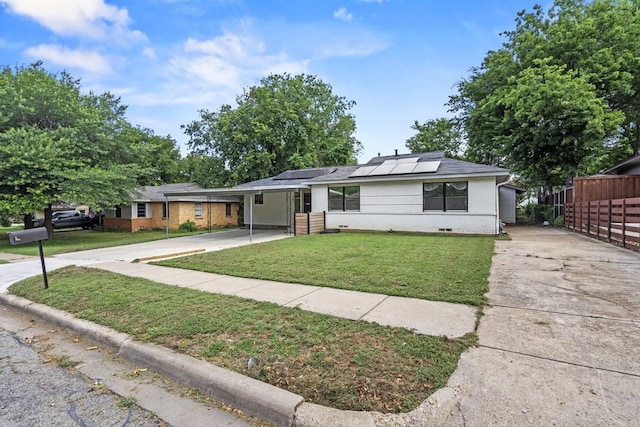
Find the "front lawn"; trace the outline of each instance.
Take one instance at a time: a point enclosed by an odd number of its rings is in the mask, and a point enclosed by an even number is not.
[[[49,273],[49,290],[43,289],[41,277],[31,278],[9,287],[11,293],[66,311],[74,315],[132,335],[136,340],[152,342],[255,378],[302,395],[306,401],[341,409],[389,412],[404,412],[412,410],[437,389],[443,387],[456,367],[460,354],[477,341],[474,333],[457,340],[417,335],[405,329],[385,327],[361,321],[352,321],[272,304],[159,284],[147,280],[91,269],[69,267]],[[259,362],[249,371],[246,362],[253,357]],[[292,241],[300,241],[308,239],[286,239]]]
[[[395,233],[341,233],[334,234],[302,236],[157,262],[161,265],[243,277],[337,288],[391,295],[478,305],[483,303],[494,245],[494,237],[468,236],[420,235]]]
[[[54,231],[52,240],[43,241],[44,252],[46,256],[77,251],[139,243],[162,239],[166,238],[166,231],[117,232],[109,232],[101,231],[72,229],[74,230],[56,230]],[[37,243],[13,246],[9,243],[7,231],[3,232],[4,229],[0,231],[0,252],[10,253],[24,255],[39,255],[39,251]],[[170,237],[179,237],[203,233],[203,231],[193,232],[184,232],[170,231]],[[14,228],[8,231],[17,231],[23,228]]]

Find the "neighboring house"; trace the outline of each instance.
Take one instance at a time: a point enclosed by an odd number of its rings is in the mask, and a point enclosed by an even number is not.
[[[501,221],[506,224],[516,224],[517,194],[521,194],[527,191],[523,188],[518,186],[512,182],[508,182],[503,184],[499,185],[499,216]]]
[[[156,186],[147,186],[138,193],[132,194],[132,203],[105,210],[104,225],[105,230],[136,231],[147,229],[164,229],[166,225],[171,230],[178,229],[180,225],[187,221],[193,221],[199,229],[205,229],[228,226],[238,226],[239,201],[236,197],[224,196],[194,196],[189,194],[179,197],[165,197],[163,193],[178,191],[184,192],[194,191],[203,189],[196,183],[179,183]]]
[[[287,171],[272,177],[239,185],[229,189],[211,189],[191,192],[200,195],[244,195],[244,221],[254,227],[284,228],[293,231],[300,228],[295,212],[314,212],[324,218],[324,229],[373,230],[420,232],[447,232],[473,234],[497,234],[499,230],[499,184],[508,180],[509,172],[504,169],[447,158],[442,151],[425,153],[376,157],[363,165],[327,167]],[[185,196],[190,192],[173,192],[172,196]]]
[[[640,155],[635,155],[616,165],[604,171],[603,170],[603,174],[612,175],[640,175]]]

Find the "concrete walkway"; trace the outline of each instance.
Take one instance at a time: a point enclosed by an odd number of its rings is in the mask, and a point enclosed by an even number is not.
[[[360,320],[409,329],[421,334],[458,338],[474,330],[476,319],[476,308],[460,304],[447,303],[353,291],[252,279],[248,279],[140,263],[109,262],[96,264],[87,266],[130,276],[148,279],[159,283],[184,287],[209,292],[230,295],[273,303],[288,307],[297,307],[305,310],[353,320]]]
[[[457,394],[456,404],[442,425],[487,426],[505,425],[568,426],[639,426],[640,420],[640,254],[626,250],[567,231],[548,228],[514,228],[508,230],[512,241],[497,241],[490,278],[489,307],[485,308],[478,330],[480,346],[463,354],[456,371],[449,381],[449,389]]]

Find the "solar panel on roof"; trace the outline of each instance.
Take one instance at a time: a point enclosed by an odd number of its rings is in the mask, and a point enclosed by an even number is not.
[[[426,173],[433,173],[437,171],[441,162],[437,161],[417,162],[418,158],[412,158],[413,162],[408,162],[385,161],[383,164],[375,166],[362,166],[348,176],[352,178],[357,177],[396,175]],[[408,159],[400,159],[403,160],[410,160]]]
[[[405,174],[409,174],[413,172],[413,171],[416,167],[416,163],[400,163],[389,173],[393,175]]]
[[[433,173],[437,171],[439,167],[441,162],[439,161],[429,161],[427,162],[419,162],[413,172],[414,173]]]
[[[373,170],[377,168],[377,166],[364,166],[359,168],[348,176],[353,177],[359,177],[368,176]]]
[[[381,164],[384,165],[394,165],[408,163],[414,163],[418,162],[419,158],[417,157],[414,157],[410,158],[406,158],[392,159],[386,160]]]
[[[397,165],[391,164],[386,164],[388,165],[383,164],[383,165],[378,166],[367,176],[373,176],[388,175],[396,166]]]

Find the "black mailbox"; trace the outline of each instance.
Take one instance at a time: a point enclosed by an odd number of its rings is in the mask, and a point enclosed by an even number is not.
[[[16,245],[34,242],[44,240],[48,240],[48,233],[46,227],[38,227],[35,228],[18,231],[8,233],[9,239],[11,245]]]
[[[34,242],[38,242],[41,261],[45,289],[48,289],[48,281],[46,269],[42,244],[42,240],[48,240],[48,233],[46,227],[39,227],[35,228],[12,232],[8,233],[9,240],[11,245],[17,245]]]

